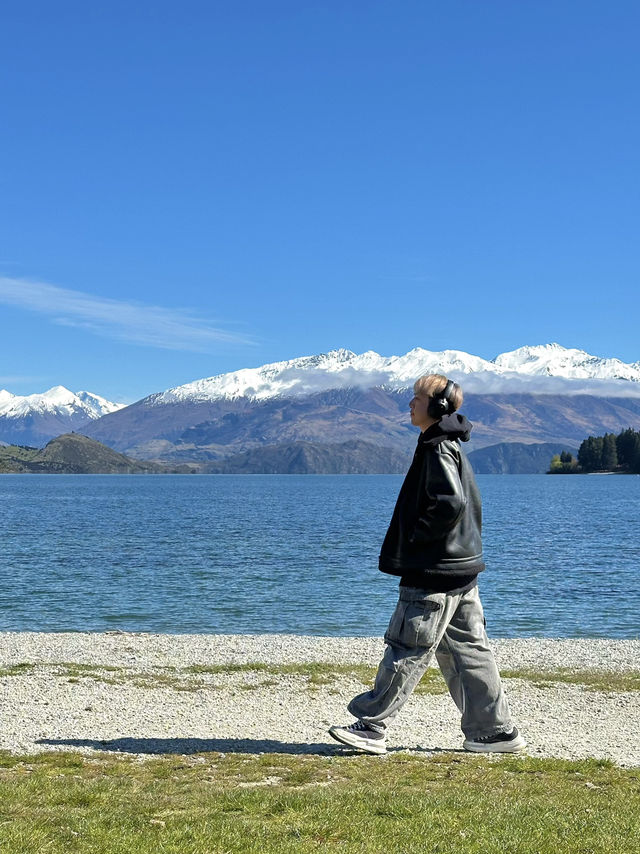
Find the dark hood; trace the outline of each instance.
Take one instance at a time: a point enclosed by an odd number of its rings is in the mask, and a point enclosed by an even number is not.
[[[432,425],[419,436],[418,443],[431,442],[439,443],[445,439],[454,440],[465,442],[469,441],[471,432],[473,425],[465,416],[456,412],[452,414],[443,416],[437,423]]]

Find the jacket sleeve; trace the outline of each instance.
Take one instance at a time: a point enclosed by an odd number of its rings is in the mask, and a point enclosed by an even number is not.
[[[463,491],[457,460],[451,453],[438,449],[430,455],[426,462],[427,468],[424,487],[418,498],[417,517],[414,529],[408,540],[413,543],[425,543],[442,538],[455,527],[463,512],[466,504],[466,497]]]

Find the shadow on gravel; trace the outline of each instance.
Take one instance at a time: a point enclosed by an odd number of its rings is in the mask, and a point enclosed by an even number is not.
[[[265,753],[331,755],[365,755],[360,752],[339,744],[285,742],[269,739],[235,739],[157,738],[121,738],[109,740],[77,739],[38,739],[35,743],[54,747],[67,746],[81,748],[90,748],[97,751],[125,753],[140,755],[163,755],[172,754],[183,755],[213,752],[223,753],[261,754]],[[413,753],[467,753],[463,750],[445,750],[440,748],[416,747],[409,750]],[[400,747],[388,749],[388,753],[403,752],[406,748]]]
[[[176,754],[181,755],[210,752],[258,754],[264,753],[307,754],[333,755],[340,746],[320,743],[290,743],[267,739],[239,739],[227,738],[215,739],[179,738],[121,738],[109,740],[75,739],[38,739],[36,743],[55,747],[66,746],[90,748],[99,751],[139,754]]]

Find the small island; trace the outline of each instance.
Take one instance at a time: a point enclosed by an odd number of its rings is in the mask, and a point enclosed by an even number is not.
[[[552,457],[548,474],[609,473],[640,474],[640,432],[629,428],[618,434],[608,433],[602,436],[590,436],[581,443],[576,460],[570,452],[565,451]]]

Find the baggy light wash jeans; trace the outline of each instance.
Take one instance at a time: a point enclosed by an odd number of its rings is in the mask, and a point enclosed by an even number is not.
[[[513,726],[498,670],[488,643],[483,612],[477,586],[462,594],[428,593],[418,588],[401,586],[397,605],[384,638],[387,646],[377,673],[373,689],[355,697],[348,705],[348,711],[375,731],[383,732],[398,713],[417,685],[434,653],[451,695],[461,713],[461,728],[465,736],[470,739],[511,731]]]

